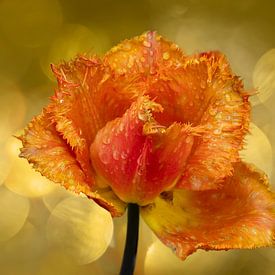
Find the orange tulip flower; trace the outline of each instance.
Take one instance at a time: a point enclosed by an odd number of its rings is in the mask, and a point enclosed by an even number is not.
[[[125,41],[111,49],[103,58],[80,56],[71,62],[52,67],[59,84],[49,105],[44,108],[43,112],[32,120],[21,137],[23,144],[20,155],[29,161],[37,171],[51,180],[77,193],[81,192],[109,211],[113,217],[121,216],[129,203],[139,204],[141,216],[162,242],[171,248],[182,260],[199,248],[210,250],[220,250],[236,248],[253,248],[273,245],[275,236],[275,196],[268,189],[268,180],[265,174],[252,165],[240,161],[239,153],[248,130],[250,113],[249,93],[244,90],[242,82],[232,71],[224,55],[218,52],[208,52],[187,56],[174,44],[164,39],[154,32],[148,32],[130,40]]]

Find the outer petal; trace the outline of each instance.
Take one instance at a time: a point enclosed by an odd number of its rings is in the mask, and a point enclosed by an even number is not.
[[[123,214],[125,206],[110,190],[95,190],[87,183],[86,178],[83,172],[75,158],[70,148],[58,133],[50,119],[50,115],[44,111],[42,114],[34,118],[29,124],[21,138],[23,145],[20,156],[26,158],[33,166],[39,172],[51,180],[62,185],[66,188],[77,193],[83,193],[89,197],[95,199],[98,203],[111,212],[112,216],[119,216]]]
[[[49,108],[53,114],[53,118],[56,123],[56,128],[62,135],[73,149],[77,160],[81,166],[89,182],[93,182],[91,166],[89,159],[89,147],[96,133],[103,125],[98,109],[99,102],[96,101],[96,95],[103,77],[103,73],[101,68],[96,59],[92,60],[87,60],[83,58],[79,58],[71,63],[63,64],[58,67],[53,66],[53,70],[58,80],[59,87],[56,91],[55,95]],[[93,86],[93,90],[89,88]]]
[[[174,124],[168,128],[158,125],[152,116],[152,112],[156,112],[161,111],[161,106],[151,101],[145,97],[140,97],[122,117],[108,123],[104,128],[99,131],[91,148],[91,158],[94,166],[98,174],[102,177],[100,180],[111,186],[114,191],[123,201],[138,203],[143,206],[153,200],[159,193],[170,188],[175,185],[177,179],[182,173],[185,163],[193,144],[194,135],[197,130],[185,125]],[[177,155],[176,159],[173,157]]]
[[[222,181],[224,177],[231,175],[233,168],[232,164],[239,160],[238,152],[242,147],[243,143],[243,139],[248,130],[250,107],[248,100],[248,94],[244,93],[241,81],[232,74],[228,64],[223,55],[216,53],[206,53],[199,56],[190,58],[186,65],[184,71],[179,74],[171,72],[175,80],[173,90],[184,89],[182,94],[177,98],[182,106],[178,106],[178,110],[182,112],[184,117],[184,121],[189,121],[195,125],[199,124],[206,128],[206,133],[196,140],[192,155],[190,156],[186,170],[182,178],[177,187],[188,188],[195,190],[201,190],[217,188]]]
[[[176,190],[172,192],[166,192],[160,195],[153,204],[142,208],[142,215],[145,221],[162,241],[163,243],[172,248],[179,257],[183,259],[195,251],[199,248],[207,250],[224,250],[236,248],[253,248],[274,245],[275,231],[275,196],[267,190],[267,178],[263,173],[258,171],[252,166],[242,163],[236,163],[233,177],[227,178],[223,189],[199,192],[183,190]]]

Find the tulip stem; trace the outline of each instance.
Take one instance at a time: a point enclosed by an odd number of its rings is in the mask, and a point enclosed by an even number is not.
[[[138,243],[139,227],[139,206],[136,204],[129,203],[131,204],[128,204],[128,214],[127,229],[127,233],[124,252],[123,259],[120,272],[120,275],[131,275],[134,273],[135,265],[137,250]]]

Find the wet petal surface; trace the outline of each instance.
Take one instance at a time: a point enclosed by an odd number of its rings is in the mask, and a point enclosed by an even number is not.
[[[83,171],[74,157],[73,153],[66,142],[56,130],[50,119],[50,114],[45,111],[42,114],[34,118],[29,124],[24,133],[20,138],[22,140],[23,146],[21,150],[21,156],[27,159],[33,165],[34,169],[38,171],[49,179],[64,186],[65,188],[78,193],[83,193],[96,201],[110,211],[113,216],[121,216],[125,209],[125,205],[109,190],[103,190],[92,187],[87,182]]]
[[[99,177],[99,181],[98,185],[103,184],[110,185],[116,194],[123,200],[127,202],[135,202],[143,205],[151,201],[161,192],[174,186],[185,165],[185,162],[191,150],[196,129],[192,129],[189,125],[174,124],[167,128],[158,124],[153,118],[152,113],[163,111],[161,106],[151,101],[146,97],[140,97],[123,116],[109,123],[98,133],[91,147],[91,159]],[[177,155],[177,160],[173,157]]]
[[[234,176],[227,178],[223,188],[219,190],[201,191],[175,190],[171,192],[165,192],[159,196],[153,204],[142,208],[142,216],[147,223],[163,243],[172,248],[177,255],[183,259],[190,254],[200,248],[207,250],[218,250],[238,248],[253,248],[274,245],[275,217],[275,201],[274,194],[268,191],[268,182],[267,177],[253,166],[242,163],[237,163],[234,167]]]

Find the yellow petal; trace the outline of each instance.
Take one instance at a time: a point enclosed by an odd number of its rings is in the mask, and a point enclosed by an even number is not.
[[[169,192],[165,192],[158,197],[153,204],[142,208],[141,212],[145,221],[151,228],[163,243],[170,247],[182,260],[195,251],[200,248],[207,250],[218,250],[238,248],[253,248],[273,245],[275,232],[275,197],[268,189],[268,181],[266,176],[252,166],[242,163],[237,163],[234,167],[234,176],[226,178],[223,188],[218,190],[200,191],[176,190]]]

